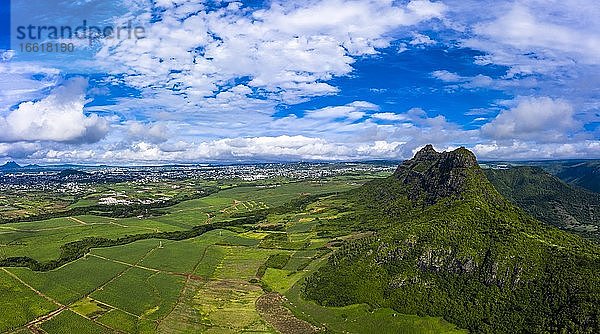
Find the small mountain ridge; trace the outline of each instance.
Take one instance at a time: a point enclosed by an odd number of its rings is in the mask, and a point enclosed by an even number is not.
[[[571,184],[596,192],[600,192],[600,161],[591,161],[587,162],[584,162],[570,166],[564,166],[557,174],[558,177]]]
[[[547,224],[553,225],[577,234],[600,241],[600,194],[589,191],[569,184],[539,167],[525,166],[519,166],[506,169],[484,169],[485,174],[490,181],[501,194],[525,210],[534,217]]]

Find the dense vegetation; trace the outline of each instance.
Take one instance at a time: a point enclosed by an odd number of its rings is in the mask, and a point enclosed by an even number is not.
[[[274,254],[269,256],[264,264],[260,266],[257,272],[257,277],[262,278],[268,268],[282,269],[286,266],[289,261],[291,257],[289,254],[283,253]]]
[[[542,224],[501,196],[486,178],[471,152],[464,149],[439,154],[427,146],[412,159],[400,166],[394,175],[384,180],[375,180],[345,196],[345,200],[354,203],[357,219],[362,224],[349,227],[375,230],[374,234],[352,241],[348,241],[328,259],[328,263],[306,281],[303,295],[325,306],[340,306],[366,302],[373,307],[389,307],[401,313],[438,316],[476,333],[534,332],[597,333],[600,329],[600,273],[600,247],[593,242]]]
[[[196,226],[189,230],[169,232],[159,232],[130,235],[115,239],[111,239],[95,237],[90,237],[77,241],[68,243],[62,246],[60,257],[57,259],[42,263],[30,257],[10,257],[0,260],[0,267],[27,267],[36,271],[49,271],[80,258],[87,254],[93,248],[102,248],[123,245],[142,240],[153,239],[178,240],[185,240],[199,236],[209,231],[237,226],[250,225],[254,225],[266,217],[266,213],[259,213],[231,220]]]
[[[512,167],[514,168],[500,170],[494,169],[488,169],[484,171],[490,181],[499,192],[532,215],[543,222],[578,233],[584,236],[597,239],[600,237],[600,194],[587,191],[581,188],[571,186],[558,178],[537,167]]]
[[[569,183],[596,192],[600,192],[600,161],[590,161],[588,162],[583,162],[567,165],[557,171],[557,176]]]
[[[583,188],[593,192],[600,192],[600,160],[560,160],[558,161],[547,161],[521,162],[521,164],[532,166],[540,167],[555,176],[572,185]]]
[[[261,209],[248,212],[234,213],[229,220],[194,226],[190,229],[178,231],[145,233],[129,235],[114,239],[99,237],[89,237],[76,241],[67,243],[62,246],[60,256],[56,259],[43,263],[30,257],[8,257],[0,260],[0,267],[27,267],[36,271],[47,271],[52,270],[82,257],[93,248],[102,248],[128,244],[141,240],[154,239],[177,240],[184,240],[197,237],[209,231],[237,227],[242,227],[246,229],[258,229],[257,224],[263,220],[270,214],[280,214],[300,211],[317,199],[328,194],[321,194],[317,195],[305,195],[294,199],[283,205],[267,209]],[[83,213],[101,207],[112,211],[102,211],[107,217],[119,217],[121,213],[127,217],[132,216],[141,211],[146,213],[150,212],[148,206],[153,206],[152,209],[167,207],[163,202],[151,205],[131,205],[129,211],[119,206],[97,206],[71,209],[69,212]],[[218,192],[213,187],[201,193],[202,197]],[[287,240],[285,234],[272,234],[269,239],[283,237]],[[276,257],[268,261],[282,261],[280,257]],[[266,267],[279,268],[278,266],[273,266],[267,262]],[[48,215],[63,215],[66,213],[52,213]],[[170,206],[175,203],[169,201]]]

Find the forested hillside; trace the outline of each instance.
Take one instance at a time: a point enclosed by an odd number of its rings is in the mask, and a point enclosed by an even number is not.
[[[346,200],[352,202],[361,228],[375,231],[370,236],[347,242],[329,258],[328,263],[308,279],[304,287],[304,295],[323,305],[340,306],[358,303],[367,303],[374,307],[390,307],[400,313],[439,316],[475,333],[557,332],[580,333],[597,333],[600,329],[600,248],[596,243],[541,223],[500,195],[488,180],[471,152],[463,148],[451,152],[437,153],[429,146],[404,163],[387,179],[373,181],[346,195]]]
[[[557,176],[569,183],[596,192],[600,192],[600,161],[588,161],[566,166],[557,171]]]
[[[508,169],[488,169],[484,171],[489,180],[500,193],[541,221],[579,234],[583,236],[600,240],[600,194],[591,192],[568,184],[538,167],[513,167]]]

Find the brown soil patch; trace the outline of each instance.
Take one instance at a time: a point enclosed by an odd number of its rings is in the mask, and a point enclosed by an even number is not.
[[[257,311],[274,327],[283,334],[305,334],[322,332],[321,329],[303,320],[296,318],[290,310],[286,308],[283,304],[287,299],[279,293],[266,293],[259,298],[256,302]]]

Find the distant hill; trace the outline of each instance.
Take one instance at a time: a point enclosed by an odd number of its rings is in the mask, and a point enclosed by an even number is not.
[[[600,161],[589,161],[587,162],[583,162],[571,165],[565,165],[556,172],[557,176],[568,183],[582,187],[592,191],[600,193]]]
[[[534,161],[512,162],[493,162],[496,166],[500,164],[508,166],[533,166],[542,168],[549,173],[558,177],[569,184],[595,192],[600,193],[600,160],[555,160],[553,161]]]
[[[510,168],[505,170],[491,169],[485,170],[485,174],[493,185],[502,195],[511,200],[536,218],[546,223],[578,233],[588,237],[600,239],[600,194],[588,191],[568,184],[538,167],[531,167],[524,166]]]
[[[335,220],[328,223],[342,229],[347,222],[358,221],[353,229],[372,231],[373,235],[346,242],[330,256],[328,262],[305,281],[304,296],[323,305],[336,306],[366,303],[374,307],[390,307],[403,314],[439,316],[473,333],[600,333],[600,245],[578,236],[541,223],[505,198],[496,190],[479,167],[473,153],[463,148],[450,152],[437,153],[428,145],[409,160],[401,164],[392,176],[370,182],[359,188],[341,196],[353,210],[352,218]]]
[[[77,174],[84,175],[80,173],[86,173],[80,170],[81,168],[89,166],[85,166],[72,164],[48,165],[49,166],[43,165],[33,164],[22,166],[13,161],[6,163],[0,167],[0,172],[12,172],[19,171],[28,172],[51,171],[62,172],[63,170],[66,174],[60,176],[65,176]]]
[[[26,169],[31,170],[36,170],[44,168],[44,167],[41,166],[37,164],[29,164],[31,165],[27,165],[22,168]]]
[[[13,161],[10,161],[1,166],[0,167],[0,171],[8,172],[12,171],[16,171],[22,169],[22,168],[20,165]]]

